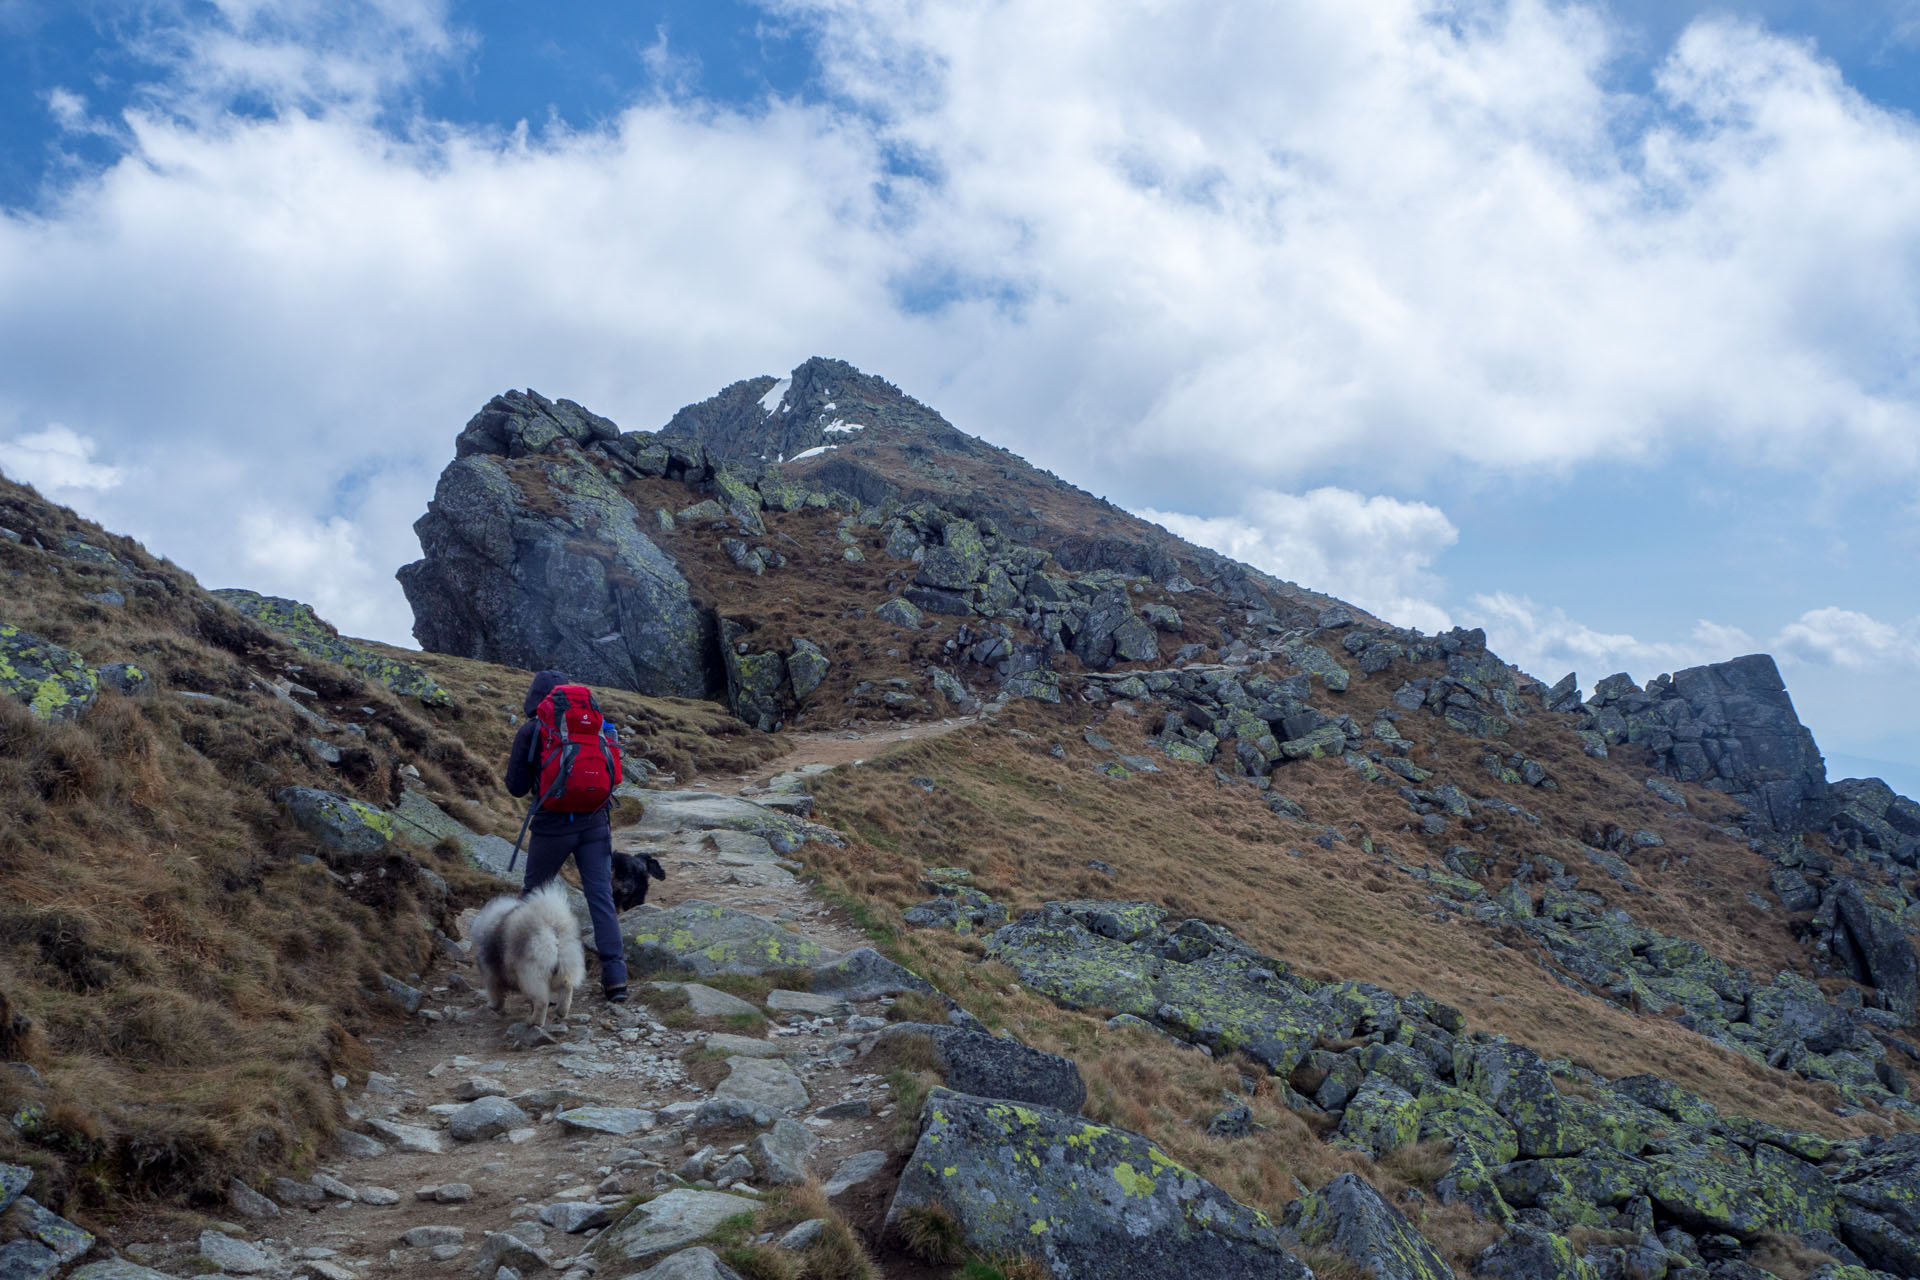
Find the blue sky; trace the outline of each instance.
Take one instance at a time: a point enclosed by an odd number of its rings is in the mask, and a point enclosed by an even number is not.
[[[1920,792],[1920,46],[1920,1],[1723,5],[1452,0],[1106,3],[1096,0],[720,0],[622,4],[343,0],[0,0],[0,466],[181,561],[206,579],[306,597],[348,630],[404,642],[410,619],[392,578],[459,424],[494,391],[529,384],[645,429],[727,382],[830,353],[893,379],[967,428],[1180,531],[1406,623],[1487,625],[1500,652],[1546,678],[1656,673],[1759,648],[1774,651],[1837,773],[1873,770]]]

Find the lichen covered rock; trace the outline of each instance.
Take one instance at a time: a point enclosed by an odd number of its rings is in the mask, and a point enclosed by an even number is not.
[[[729,619],[722,619],[719,625],[727,684],[728,705],[737,717],[764,732],[771,732],[779,727],[784,717],[784,695],[788,690],[787,655],[778,651],[755,651],[751,646],[749,627]]]
[[[1414,1144],[1417,1139],[1420,1121],[1419,1105],[1411,1093],[1383,1076],[1369,1075],[1347,1104],[1336,1137],[1341,1144],[1377,1157]]]
[[[968,1246],[984,1253],[1024,1254],[1038,1258],[1058,1277],[1206,1276],[1213,1280],[1304,1280],[1312,1274],[1286,1248],[1270,1220],[1170,1159],[1153,1142],[1125,1130],[1090,1124],[1059,1111],[985,1099],[936,1088],[926,1101],[918,1143],[904,1170],[888,1215],[890,1225],[918,1206],[936,1206],[954,1217]]]
[[[1533,1158],[1577,1154],[1585,1143],[1540,1057],[1525,1047],[1498,1041],[1482,1044],[1463,1042],[1457,1047],[1453,1067],[1457,1086],[1485,1100],[1513,1126],[1521,1154]]]
[[[1486,1250],[1475,1264],[1475,1273],[1496,1280],[1600,1280],[1595,1268],[1578,1254],[1566,1237],[1526,1224],[1513,1224],[1507,1235]]]
[[[303,651],[353,670],[381,683],[397,694],[414,697],[427,705],[442,706],[451,704],[451,695],[421,667],[380,655],[343,639],[332,625],[319,618],[311,607],[294,599],[266,596],[246,589],[226,588],[211,592],[247,616],[279,632]]]
[[[42,720],[77,719],[95,701],[99,686],[98,677],[79,654],[10,625],[0,624],[0,692],[26,704]]]
[[[1019,973],[1028,986],[1071,1008],[1102,1007],[1142,1018],[1216,1053],[1242,1050],[1280,1075],[1291,1071],[1322,1034],[1344,1035],[1338,1012],[1313,1000],[1306,984],[1297,983],[1284,963],[1253,951],[1224,930],[1194,919],[1168,926],[1163,910],[1144,903],[1053,902],[994,933],[987,952]]]
[[[1342,1174],[1316,1192],[1297,1198],[1288,1205],[1282,1226],[1308,1245],[1330,1247],[1380,1280],[1451,1280],[1453,1273],[1447,1262],[1398,1209],[1384,1199],[1370,1183],[1354,1174]]]
[[[277,793],[275,798],[298,827],[331,852],[354,856],[363,856],[378,853],[394,838],[396,827],[392,816],[360,801],[317,788],[288,787]]]
[[[630,913],[624,926],[628,964],[641,973],[678,968],[702,977],[726,973],[755,974],[778,969],[808,968],[837,958],[833,953],[761,917],[729,907],[693,900],[663,911]]]
[[[825,679],[832,664],[818,644],[804,638],[797,638],[792,641],[791,653],[786,657],[786,668],[793,695],[796,700],[804,700],[816,690]]]
[[[923,1039],[933,1047],[941,1076],[948,1088],[968,1095],[1035,1104],[1074,1114],[1085,1104],[1086,1086],[1073,1059],[1038,1050],[1012,1038],[960,1027],[918,1023],[899,1023],[880,1032],[881,1044],[908,1038]]]

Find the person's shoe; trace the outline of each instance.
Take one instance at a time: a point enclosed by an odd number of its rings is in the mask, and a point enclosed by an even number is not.
[[[629,998],[628,987],[623,985],[604,987],[604,995],[607,1002],[611,1004],[622,1004],[627,1003]]]

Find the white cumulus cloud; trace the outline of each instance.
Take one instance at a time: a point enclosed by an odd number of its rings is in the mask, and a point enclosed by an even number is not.
[[[97,446],[92,439],[60,424],[52,424],[43,430],[0,441],[0,469],[16,480],[33,485],[49,495],[58,497],[65,491],[100,491],[114,488],[123,481],[121,468],[93,461]]]
[[[1896,667],[1920,670],[1920,618],[1899,624],[1885,622],[1858,611],[1831,606],[1809,611],[1782,629],[1774,642],[1785,656],[1811,664],[1832,666],[1858,671]]]
[[[1506,660],[1550,683],[1571,670],[1579,673],[1583,687],[1590,690],[1600,678],[1625,670],[1641,683],[1657,674],[1753,652],[1760,646],[1742,629],[1699,619],[1687,635],[1676,640],[1643,640],[1631,634],[1603,632],[1571,617],[1560,607],[1544,607],[1522,595],[1498,592],[1474,595],[1463,613],[1463,622],[1486,629],[1489,648]]]
[[[1451,626],[1446,611],[1432,601],[1441,586],[1431,570],[1434,559],[1457,539],[1458,531],[1441,510],[1429,505],[1326,486],[1301,495],[1270,491],[1253,494],[1236,516],[1204,517],[1147,509],[1137,513],[1181,536],[1273,574],[1345,598],[1393,623],[1431,631]]]
[[[366,558],[360,534],[353,523],[338,517],[322,520],[255,507],[244,512],[238,522],[236,545],[241,548],[240,566],[244,571],[244,581],[209,585],[241,585],[265,594],[293,596],[313,606],[318,614],[349,635],[364,633],[380,620],[377,601],[369,599],[363,587],[373,571]]]

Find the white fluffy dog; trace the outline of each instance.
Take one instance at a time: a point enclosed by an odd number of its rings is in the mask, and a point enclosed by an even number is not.
[[[493,1012],[501,1012],[511,991],[526,995],[537,1014],[537,1025],[544,1027],[549,1007],[555,1005],[559,1021],[569,1016],[573,993],[584,975],[584,956],[577,923],[566,898],[565,886],[557,878],[524,897],[498,897],[479,910],[469,931],[475,957]]]

